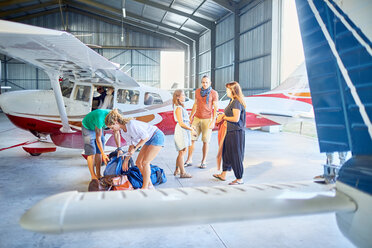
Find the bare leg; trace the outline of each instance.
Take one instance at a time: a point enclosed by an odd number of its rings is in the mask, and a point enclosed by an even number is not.
[[[340,164],[338,165],[342,166],[345,162],[347,154],[347,152],[339,152],[339,158]]]
[[[192,157],[194,149],[195,144],[195,140],[194,142],[193,140],[191,146],[189,146],[188,151],[188,156],[186,160],[186,163],[192,163]]]
[[[203,142],[203,155],[202,162],[200,163],[205,164],[206,162],[206,160],[209,148],[209,144],[207,142]]]
[[[139,156],[143,153],[142,167],[143,173],[143,185],[141,189],[146,189],[151,186],[152,186],[152,183],[150,179],[151,173],[150,162],[154,159],[161,149],[163,147],[159,146],[149,145],[150,146],[144,145],[140,152]]]
[[[333,153],[331,152],[327,152],[326,155],[327,159],[326,160],[326,164],[328,165],[332,165],[333,161]]]
[[[179,170],[181,175],[185,173],[184,164],[184,157],[183,159],[185,152],[186,154],[186,148],[183,148],[185,149],[179,151],[176,162],[176,171]]]
[[[91,176],[92,181],[94,179],[98,179],[94,171],[94,169],[93,160],[95,155],[89,155],[87,158],[88,168],[90,172]]]
[[[147,152],[148,146],[143,146],[141,149],[141,150],[137,157],[136,161],[136,165],[139,169],[142,176],[143,176],[143,160],[144,156]]]
[[[100,178],[101,176],[101,170],[102,158],[101,154],[95,154],[95,159],[94,157],[95,162],[96,172],[97,178]]]
[[[225,179],[226,181],[226,175],[227,171],[222,171],[222,173],[220,174],[215,174],[212,176],[216,177],[220,178],[219,179],[224,181]]]

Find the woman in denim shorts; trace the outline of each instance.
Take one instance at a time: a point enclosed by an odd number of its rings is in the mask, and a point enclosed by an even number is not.
[[[164,135],[162,131],[155,126],[149,124],[144,122],[135,120],[132,118],[125,118],[119,113],[117,109],[113,109],[106,117],[105,122],[106,126],[113,130],[115,136],[119,134],[122,136],[129,146],[123,165],[123,171],[128,171],[128,161],[131,155],[133,155],[136,150],[143,146],[139,153],[136,161],[136,165],[139,169],[143,177],[143,184],[142,189],[147,189],[153,186],[150,179],[151,171],[150,164],[164,145]],[[122,153],[120,150],[117,155]]]

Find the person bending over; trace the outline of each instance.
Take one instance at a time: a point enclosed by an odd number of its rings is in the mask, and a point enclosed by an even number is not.
[[[141,121],[138,121],[132,118],[126,118],[120,114],[118,110],[114,109],[106,116],[105,123],[107,127],[114,131],[115,137],[118,137],[119,132],[129,146],[129,148],[123,163],[123,170],[128,171],[128,160],[134,153],[138,149],[142,146],[142,148],[139,153],[136,161],[136,165],[139,169],[143,177],[143,185],[141,189],[145,189],[152,188],[153,186],[150,179],[151,173],[150,163],[157,155],[164,145],[164,135],[162,131],[155,126],[149,124]],[[119,149],[118,154],[122,153]]]
[[[101,177],[100,168],[101,170],[102,158],[106,165],[109,158],[103,153],[105,140],[104,137],[103,129],[105,126],[105,118],[110,110],[101,109],[97,109],[87,114],[84,118],[82,122],[82,134],[84,142],[84,151],[87,156],[87,161],[92,180],[94,179],[98,179]],[[94,166],[97,169],[94,172]]]

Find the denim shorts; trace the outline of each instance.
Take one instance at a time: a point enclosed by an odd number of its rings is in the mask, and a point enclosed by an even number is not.
[[[85,155],[88,155],[101,154],[101,153],[97,145],[96,138],[96,134],[94,130],[92,130],[86,129],[83,125],[82,128],[82,134],[84,141],[84,151]],[[104,151],[104,145],[105,143],[104,132],[102,128],[102,134],[101,138],[102,144],[102,148]]]
[[[162,146],[163,148],[164,144],[164,133],[159,129],[157,129],[153,135],[145,144],[146,145]]]

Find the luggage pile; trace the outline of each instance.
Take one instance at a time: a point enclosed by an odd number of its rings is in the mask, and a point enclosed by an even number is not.
[[[117,152],[113,152],[109,154],[110,160],[108,163],[104,172],[104,177],[99,179],[95,179],[91,181],[88,187],[88,191],[101,191],[124,190],[131,190],[141,188],[143,183],[143,179],[139,169],[134,163],[132,158],[129,159],[128,166],[128,171],[124,172],[122,169],[122,164],[125,157],[117,157]],[[159,167],[155,165],[151,165],[151,175],[150,177],[153,185],[155,186],[166,182],[167,179],[163,170]]]

